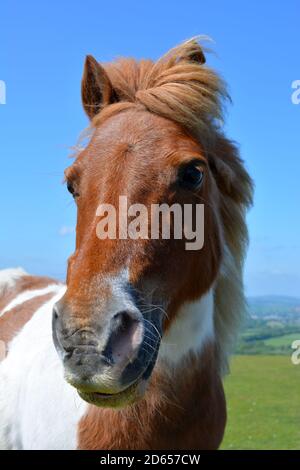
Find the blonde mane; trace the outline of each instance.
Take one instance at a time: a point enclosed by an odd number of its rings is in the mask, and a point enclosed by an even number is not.
[[[96,126],[109,116],[134,106],[139,107],[178,123],[200,142],[207,156],[219,190],[221,222],[224,241],[224,251],[222,268],[215,286],[215,327],[220,366],[223,373],[227,370],[228,360],[246,304],[244,295],[243,278],[243,265],[248,236],[245,218],[246,211],[252,202],[253,185],[234,144],[225,138],[221,129],[224,102],[229,99],[224,82],[213,70],[206,66],[203,50],[195,39],[191,39],[171,50],[156,62],[149,60],[119,59],[113,63],[102,64],[108,75],[116,95],[116,103],[105,107],[94,117],[92,125]]]

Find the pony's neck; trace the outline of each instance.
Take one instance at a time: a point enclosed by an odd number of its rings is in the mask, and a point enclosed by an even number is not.
[[[175,371],[165,370],[159,364],[154,374],[145,397],[141,402],[124,410],[119,410],[102,409],[90,406],[79,427],[79,449],[86,449],[217,449],[222,439],[226,420],[226,410],[223,389],[216,364],[215,344],[211,343],[205,346],[200,355],[190,354]]]

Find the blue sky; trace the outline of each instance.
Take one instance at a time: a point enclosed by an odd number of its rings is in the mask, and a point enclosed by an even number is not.
[[[75,207],[61,182],[64,168],[69,164],[69,147],[76,143],[79,133],[88,124],[80,103],[80,82],[84,57],[88,53],[105,62],[119,55],[157,58],[171,47],[186,39],[199,34],[206,34],[213,38],[215,54],[208,57],[208,64],[216,68],[228,82],[233,104],[228,109],[227,134],[240,143],[241,153],[256,184],[255,203],[248,217],[251,241],[245,272],[246,289],[249,295],[277,294],[300,296],[300,210],[300,154],[299,150],[300,105],[291,104],[292,82],[300,79],[299,28],[300,7],[297,0],[252,2],[186,0],[182,2],[164,1],[140,2],[136,1],[108,2],[93,0],[40,2],[28,0],[24,2],[3,0],[0,7],[0,79],[5,81],[7,89],[7,104],[0,106],[0,154],[1,162],[0,215],[0,267],[21,265],[31,272],[64,278],[67,258],[74,248],[74,233],[67,228],[75,225]]]

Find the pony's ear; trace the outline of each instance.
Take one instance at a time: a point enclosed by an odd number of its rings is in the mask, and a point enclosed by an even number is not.
[[[176,65],[182,61],[186,62],[195,63],[201,65],[205,64],[206,60],[203,49],[198,42],[196,38],[193,38],[178,45],[171,49],[158,60],[154,66],[159,70],[159,66],[162,65],[164,69],[169,68]]]
[[[105,105],[115,102],[113,88],[109,78],[105,70],[96,60],[92,55],[88,55],[85,61],[81,87],[81,93],[83,106],[86,113],[91,120]]]
[[[195,62],[201,65],[205,64],[206,60],[204,53],[202,48],[196,39],[191,39],[179,46],[179,54],[178,61],[183,60],[193,62]],[[173,50],[176,52],[177,47]]]
[[[192,41],[190,50],[188,55],[188,59],[193,62],[196,62],[202,65],[203,64],[205,64],[206,60],[203,50],[199,44],[195,39],[194,41]]]

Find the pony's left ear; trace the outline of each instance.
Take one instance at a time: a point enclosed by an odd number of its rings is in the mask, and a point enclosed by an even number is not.
[[[83,106],[86,113],[91,120],[105,105],[115,102],[113,88],[109,78],[106,72],[93,56],[88,55],[85,61],[81,87],[81,93]]]
[[[199,43],[195,40],[191,39],[188,43],[189,47],[187,47],[185,55],[182,57],[186,60],[187,60],[198,63],[201,65],[205,64],[206,60],[203,50]]]
[[[197,63],[201,65],[205,64],[206,60],[203,49],[195,37],[189,40],[170,50],[163,58],[168,57],[173,58],[176,62],[184,60],[184,61]]]

